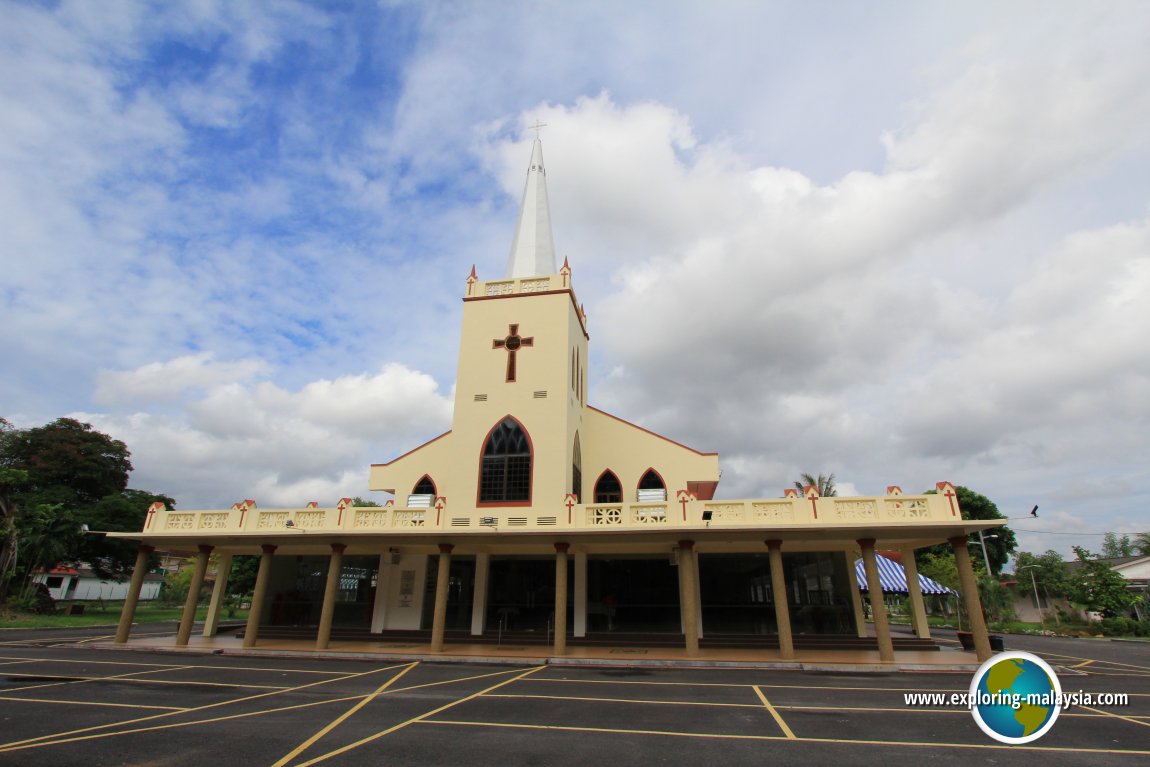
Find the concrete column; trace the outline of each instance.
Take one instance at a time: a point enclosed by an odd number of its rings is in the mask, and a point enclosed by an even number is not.
[[[430,651],[435,652],[443,652],[444,640],[449,585],[451,553],[455,547],[451,544],[439,544],[439,561],[436,586],[431,643]]]
[[[199,545],[195,566],[176,639],[176,646],[186,646],[189,641],[195,618],[196,608],[206,572],[210,555],[214,547],[207,545]]]
[[[244,634],[243,647],[248,648],[255,646],[258,636],[259,622],[262,615],[273,556],[278,546],[265,544],[261,546],[262,553]]]
[[[988,660],[992,655],[987,628],[965,536],[948,539],[954,552],[962,590],[962,595],[970,622],[978,660],[982,662]]]
[[[781,547],[783,541],[776,539],[764,541],[768,547],[770,572],[772,585],[772,591],[778,634],[780,650],[780,659],[785,660],[790,660],[794,658],[793,638],[789,612],[787,588],[784,574]]]
[[[577,550],[574,554],[574,593],[573,636],[578,637],[586,637],[587,602],[587,552]]]
[[[701,597],[701,561],[698,553],[696,550],[693,555],[694,561],[694,585],[697,607],[697,631],[700,639],[704,637],[703,607]]]
[[[554,547],[556,552],[555,587],[555,623],[554,654],[561,655],[566,654],[567,644],[567,636],[568,570],[568,556],[569,544],[565,542],[555,542]]]
[[[917,565],[913,547],[904,547],[902,551],[903,564],[908,586],[908,593],[911,610],[911,623],[917,638],[930,639],[930,633],[921,586],[918,575]]]
[[[346,548],[346,544],[332,543],[328,570],[325,582],[325,586],[319,626],[316,643],[316,650],[325,650],[329,645],[335,607],[338,596],[343,554]]]
[[[215,582],[203,630],[203,637],[209,637],[214,636],[218,630],[220,612],[226,599],[226,592],[233,556],[229,553],[219,555],[217,563],[217,569]]]
[[[848,577],[854,620],[858,637],[863,638],[868,636],[864,609],[852,552],[844,552]]]
[[[862,551],[868,587],[868,592],[880,657],[884,661],[894,661],[893,645],[887,613],[880,580],[875,551],[875,539],[860,539],[858,543]]]
[[[130,583],[128,592],[125,598],[114,642],[120,644],[126,643],[129,636],[142,587],[147,571],[148,559],[154,550],[153,546],[141,544],[138,549],[137,556]]]
[[[691,540],[682,540],[678,542],[679,548],[679,570],[681,603],[681,616],[684,629],[686,655],[691,656],[698,656],[699,646],[698,623],[698,598],[694,548],[695,542]]]
[[[370,631],[375,634],[381,632],[386,624],[388,596],[390,591],[391,560],[392,554],[388,552],[380,555],[377,568],[376,591],[373,607]]]
[[[482,635],[485,631],[489,573],[490,569],[490,553],[481,552],[476,554],[475,580],[474,584],[472,618],[471,625],[471,634],[477,636]]]

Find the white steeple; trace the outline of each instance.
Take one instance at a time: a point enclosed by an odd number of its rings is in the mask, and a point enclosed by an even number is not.
[[[520,215],[510,253],[506,278],[516,278],[549,275],[557,273],[541,144],[538,135],[534,142],[522,202]]]

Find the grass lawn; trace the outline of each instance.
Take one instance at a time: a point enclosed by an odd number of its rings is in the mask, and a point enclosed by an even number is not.
[[[12,612],[8,611],[0,613],[0,628],[83,627],[87,626],[116,624],[119,619],[123,602],[106,602],[99,606],[93,603],[86,603],[83,615],[41,615]],[[146,603],[140,603],[137,608],[135,618],[136,623],[171,621],[177,621],[182,617],[183,606],[175,606]],[[235,616],[228,616],[225,610],[221,620],[233,620],[246,618],[247,611],[235,611]],[[196,621],[203,621],[206,615],[207,605],[202,605],[197,608]]]

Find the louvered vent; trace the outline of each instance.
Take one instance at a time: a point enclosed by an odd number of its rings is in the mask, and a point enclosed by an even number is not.
[[[474,394],[474,402],[486,402],[488,399],[488,394]]]
[[[548,397],[548,390],[536,390],[533,394],[534,398],[539,399],[543,399]]]

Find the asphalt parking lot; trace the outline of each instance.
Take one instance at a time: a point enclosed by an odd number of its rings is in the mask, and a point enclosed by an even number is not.
[[[507,666],[128,652],[86,647],[98,632],[0,632],[0,765],[201,765],[216,762],[262,765],[496,764],[691,763],[759,764],[776,759],[811,764],[928,760],[940,763],[1022,764],[1040,757],[1045,765],[1145,763],[1150,753],[1150,644],[1051,638],[1011,638],[1008,647],[1036,652],[1056,667],[1064,691],[1127,693],[1129,705],[1065,710],[1047,736],[1022,747],[991,742],[963,708],[906,706],[904,692],[964,692],[971,682],[969,673],[820,673],[760,670]]]

